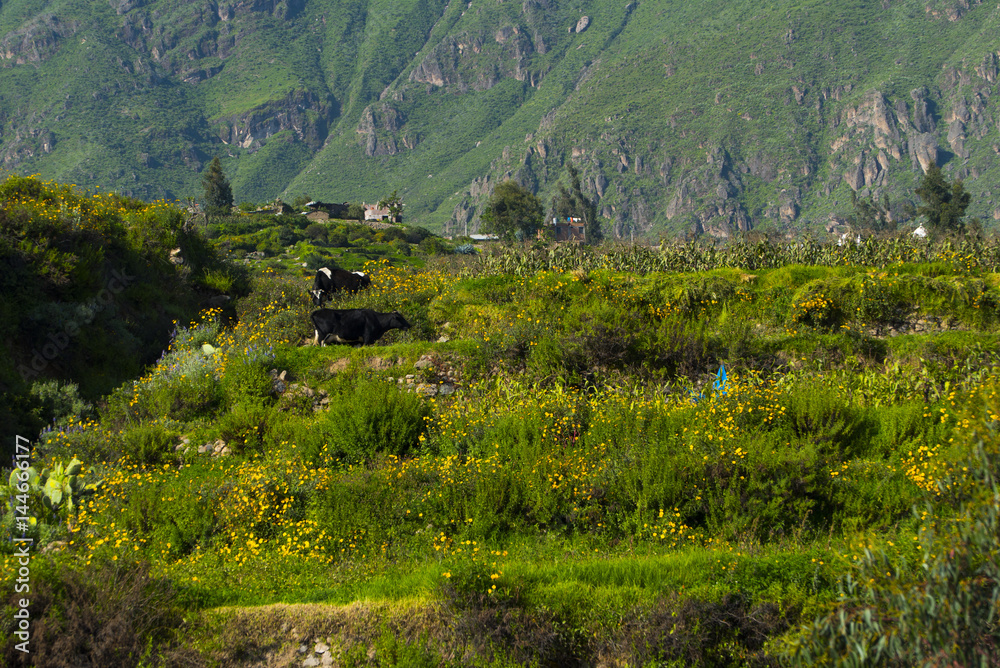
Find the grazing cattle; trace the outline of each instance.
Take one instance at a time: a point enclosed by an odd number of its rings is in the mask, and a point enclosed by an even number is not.
[[[330,269],[325,267],[318,270],[314,279],[313,288],[310,292],[313,298],[314,305],[319,306],[334,293],[345,290],[352,293],[371,285],[371,278],[361,272],[351,272],[341,269]]]
[[[386,332],[392,329],[408,330],[411,326],[398,311],[387,313],[379,313],[369,309],[324,309],[315,310],[311,315],[315,330],[315,339],[314,344],[325,345],[328,340],[338,343],[343,343],[369,345],[376,342]]]

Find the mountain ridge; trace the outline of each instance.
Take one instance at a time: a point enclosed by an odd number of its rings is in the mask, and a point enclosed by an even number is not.
[[[852,195],[889,199],[896,220],[904,220],[922,171],[934,160],[973,194],[969,215],[1000,221],[1000,196],[992,185],[1000,175],[1000,115],[996,114],[999,10],[973,0],[886,1],[879,3],[778,2],[764,7],[751,1],[701,3],[528,0],[496,3],[431,0],[255,0],[190,4],[172,0],[53,0],[39,10],[22,0],[0,2],[0,165],[10,170],[105,187],[145,199],[198,197],[200,169],[215,155],[221,156],[239,202],[308,195],[331,201],[373,201],[396,189],[403,196],[408,220],[440,232],[474,231],[483,202],[498,181],[513,177],[548,201],[572,160],[613,236],[708,235],[723,238],[753,229],[810,235],[840,228],[852,210]]]

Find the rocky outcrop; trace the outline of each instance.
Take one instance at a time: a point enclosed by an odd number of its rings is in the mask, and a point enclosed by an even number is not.
[[[253,13],[264,13],[282,20],[291,18],[301,12],[304,6],[304,0],[236,0],[227,2],[219,2],[215,9],[219,19],[225,21],[231,20],[241,15]]]
[[[961,19],[973,8],[983,3],[982,0],[928,0],[925,9],[925,13],[930,17],[934,19],[945,19],[953,22]]]
[[[32,63],[40,63],[55,54],[64,40],[76,34],[79,28],[79,22],[74,20],[65,21],[52,14],[44,14],[4,36],[0,41],[0,66],[7,67]]]
[[[406,121],[402,113],[389,102],[381,102],[365,107],[356,130],[367,156],[388,155],[394,155],[400,151],[399,145],[411,150],[418,144],[418,139],[414,134],[399,133]]]
[[[728,200],[711,202],[705,206],[703,211],[696,214],[695,219],[705,233],[715,238],[724,239],[728,238],[737,232],[745,232],[751,230],[753,226],[749,216],[741,204],[737,201],[728,198]]]
[[[321,99],[309,91],[295,91],[282,100],[270,102],[250,111],[214,119],[218,138],[226,144],[234,144],[251,151],[258,149],[272,136],[286,130],[293,131],[297,139],[307,144],[311,149],[316,150],[322,146],[328,132],[330,122],[340,113],[333,99]]]
[[[929,103],[926,98],[927,94],[926,88],[921,88],[912,90],[910,95],[914,103],[913,110],[913,125],[917,132],[924,133],[935,131],[935,122],[929,110]]]
[[[453,37],[445,38],[430,51],[411,72],[409,78],[410,82],[448,88],[460,93],[470,90],[481,92],[490,89],[506,77],[512,77],[520,81],[526,81],[536,87],[544,75],[544,70],[531,67],[531,58],[536,52],[545,53],[546,49],[544,35],[526,25],[507,25],[496,29],[491,35],[465,32]]]
[[[909,142],[909,152],[915,166],[918,166],[925,173],[931,165],[937,164],[938,154],[938,147],[936,135],[932,133],[928,132],[912,137]]]
[[[115,10],[118,15],[122,15],[132,10],[147,4],[147,0],[109,0],[109,3]]]

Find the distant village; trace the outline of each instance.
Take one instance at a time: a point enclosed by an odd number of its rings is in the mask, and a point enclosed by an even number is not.
[[[303,205],[306,210],[304,215],[312,222],[327,222],[331,219],[345,219],[348,213],[349,203],[329,203],[313,200]],[[378,207],[378,205],[363,203],[364,217],[362,222],[376,229],[384,229],[402,223],[402,215],[393,216],[388,207]],[[253,213],[278,215],[304,213],[279,199],[257,209]]]
[[[256,209],[252,213],[268,215],[297,214],[302,213],[312,222],[325,223],[332,219],[346,219],[350,205],[348,202],[340,203],[328,203],[314,200],[304,204],[305,212],[301,211],[277,198],[272,202]],[[537,239],[549,239],[558,242],[582,242],[586,240],[584,221],[576,216],[565,220],[554,218],[546,222],[537,234]],[[359,222],[375,229],[386,229],[402,223],[402,215],[393,216],[388,207],[380,207],[375,204],[362,203],[365,218]],[[498,236],[493,234],[474,234],[462,235],[479,242],[500,240]],[[451,235],[444,238],[451,240]]]

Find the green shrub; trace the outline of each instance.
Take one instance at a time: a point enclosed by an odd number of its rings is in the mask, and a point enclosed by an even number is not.
[[[79,395],[79,389],[76,383],[61,383],[56,380],[38,381],[32,384],[30,392],[41,403],[43,414],[50,416],[55,425],[63,425],[73,421],[77,422],[90,416],[93,408],[91,404],[83,400]]]
[[[306,236],[316,241],[326,241],[327,235],[327,226],[319,223],[312,223],[304,231]]]
[[[226,367],[223,381],[226,397],[230,405],[234,405],[244,402],[259,402],[271,397],[274,392],[273,382],[269,374],[268,364],[270,360],[262,359],[252,351],[248,353],[242,353],[234,351]]]
[[[234,283],[233,279],[225,270],[209,270],[204,273],[202,282],[205,287],[220,293],[228,293],[232,290]]]
[[[854,317],[867,324],[880,327],[888,326],[900,322],[906,314],[905,305],[898,293],[890,283],[882,276],[866,274],[854,291],[853,299],[854,303]]]
[[[198,418],[212,415],[222,402],[223,394],[220,386],[214,377],[211,369],[205,367],[190,375],[181,374],[165,378],[152,386],[147,406],[152,409],[150,416],[160,416],[183,421],[189,421]]]
[[[171,433],[156,425],[142,425],[123,431],[122,438],[125,454],[137,463],[145,465],[157,465],[173,452],[173,446],[177,443],[175,434]]]
[[[151,665],[155,656],[161,665],[191,665],[198,655],[191,649],[179,649],[173,632],[183,625],[183,615],[169,581],[151,576],[148,564],[119,561],[103,561],[76,567],[36,558],[32,562],[31,594],[27,610],[31,621],[31,653],[21,653],[10,640],[17,625],[13,612],[25,594],[11,593],[4,601],[2,637],[4,637],[3,664],[12,668],[19,666],[112,666],[127,668]]]
[[[404,230],[400,227],[390,227],[388,228],[380,229],[375,232],[375,240],[380,243],[388,243],[394,240],[400,239],[405,240],[406,235]]]
[[[419,243],[419,247],[422,252],[429,255],[443,255],[451,253],[451,249],[440,237],[434,236],[428,236]]]
[[[462,560],[445,571],[438,588],[446,610],[453,618],[450,625],[461,637],[471,639],[471,644],[477,654],[496,657],[498,653],[517,665],[575,665],[582,662],[577,653],[581,648],[571,646],[572,635],[546,606],[534,608],[526,604],[534,585],[520,578],[511,577],[495,566],[474,560]]]
[[[544,383],[553,381],[560,384],[578,386],[583,384],[583,376],[587,369],[588,361],[580,345],[573,341],[547,336],[541,336],[533,345],[527,361],[527,371]]]
[[[833,296],[831,288],[824,280],[813,280],[798,289],[793,297],[789,317],[793,324],[803,325],[822,330],[830,330],[840,323],[842,317],[842,313]]]
[[[35,447],[36,456],[41,459],[54,458],[69,459],[75,456],[87,462],[103,462],[108,463],[116,461],[123,455],[121,438],[115,431],[99,428],[83,428],[72,425],[66,427],[41,433]],[[112,421],[104,414],[106,423]],[[120,425],[125,422],[115,422]]]
[[[788,433],[778,432],[761,436],[756,443],[746,444],[746,448],[757,456],[715,462],[704,467],[704,482],[699,490],[702,497],[705,525],[713,535],[721,535],[731,540],[743,537],[765,540],[791,536],[798,529],[827,527],[836,509],[831,472],[833,463],[823,448],[807,441],[788,440]],[[691,512],[692,506],[682,497],[675,502]],[[695,468],[692,478],[699,478]]]
[[[433,234],[428,230],[422,227],[405,227],[406,241],[410,244],[416,245],[421,243],[426,238]]]
[[[351,225],[347,235],[349,241],[353,244],[361,243],[362,244],[371,243],[374,239],[374,233],[371,227],[364,225]]]
[[[259,401],[243,400],[231,407],[221,418],[218,424],[220,437],[224,440],[234,453],[259,452],[263,449],[263,445],[273,418],[272,410]]]
[[[978,444],[974,457],[968,463],[968,477],[943,481],[939,489],[946,490],[956,483],[967,490],[956,518],[943,520],[941,511],[929,504],[923,512],[915,505],[914,518],[921,521],[919,568],[909,569],[887,555],[866,549],[858,569],[844,577],[840,586],[843,603],[833,613],[818,619],[788,647],[791,666],[827,665],[834,666],[993,665],[1000,636],[995,623],[1000,585],[1000,571],[996,558],[997,535],[1000,528],[1000,489],[995,476],[1000,467],[995,432],[988,434],[989,442]]]
[[[412,254],[411,247],[404,239],[395,239],[390,244],[393,253],[406,257],[410,256]]]
[[[420,438],[425,430],[425,418],[431,414],[429,406],[418,395],[400,391],[395,385],[376,380],[370,381],[359,380],[355,386],[331,398],[328,420],[330,429],[329,446],[330,453],[335,455],[344,454],[350,461],[363,462],[380,453],[402,456],[416,452],[420,444]]]
[[[311,271],[315,271],[322,267],[330,265],[329,259],[320,254],[315,252],[311,252],[302,257],[303,264]]]
[[[398,481],[391,481],[377,472],[358,468],[346,475],[338,476],[337,484],[330,486],[317,497],[314,512],[318,523],[329,536],[351,538],[346,545],[336,542],[340,547],[347,548],[354,547],[370,549],[377,545],[394,543],[406,534],[405,512],[402,508],[406,496],[400,493]]]
[[[328,243],[331,247],[340,248],[349,247],[351,244],[346,233],[339,229],[335,230],[330,230],[328,234]]]

